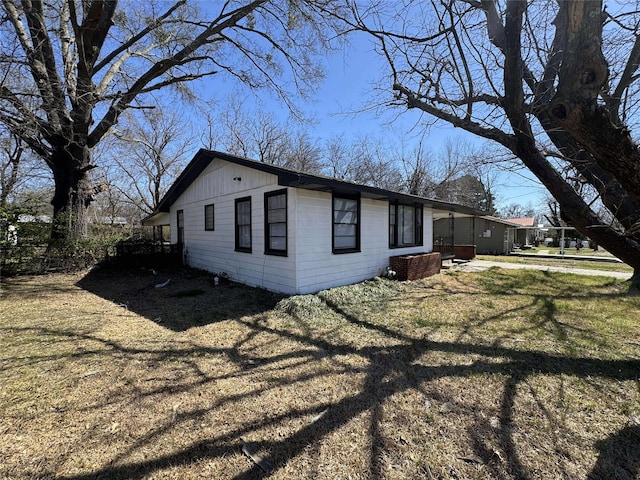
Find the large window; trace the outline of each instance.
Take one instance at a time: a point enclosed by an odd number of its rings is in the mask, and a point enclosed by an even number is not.
[[[251,221],[251,197],[246,197],[235,200],[235,250],[243,252],[251,252],[252,248]]]
[[[360,199],[337,196],[333,196],[333,201],[333,253],[347,253],[360,251]]]
[[[265,193],[265,252],[266,254],[287,256],[287,190],[281,190],[279,191]]]
[[[389,204],[389,244],[390,248],[406,247],[411,246],[419,246],[423,245],[423,227],[422,223],[423,211],[422,206],[395,204]]]
[[[208,204],[210,205],[205,205],[205,231],[214,231],[214,205],[212,204]]]

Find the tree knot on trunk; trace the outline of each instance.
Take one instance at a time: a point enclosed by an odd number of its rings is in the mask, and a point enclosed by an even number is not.
[[[582,74],[581,83],[585,85],[589,85],[594,83],[597,79],[597,76],[594,70],[590,69],[585,69]]]
[[[566,107],[563,103],[559,102],[551,106],[551,115],[555,118],[561,120],[565,119],[567,116],[567,109]]]

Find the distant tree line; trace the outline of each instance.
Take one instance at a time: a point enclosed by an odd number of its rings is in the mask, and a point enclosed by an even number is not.
[[[380,138],[365,136],[349,139],[341,136],[324,139],[312,137],[308,126],[290,119],[282,122],[266,111],[249,111],[232,102],[218,114],[209,114],[203,126],[198,127],[185,115],[168,108],[145,109],[124,114],[111,136],[96,149],[94,156],[100,165],[91,172],[91,182],[96,189],[88,215],[90,222],[108,223],[121,217],[134,224],[153,212],[163,195],[199,147],[205,147],[288,168],[439,200],[466,205],[497,215],[494,188],[495,177],[490,166],[483,166],[479,160],[484,153],[462,142],[449,141],[439,150],[430,150],[420,141],[414,149],[405,150]],[[51,179],[43,185],[42,172],[30,168],[18,169],[21,159],[17,157],[12,165],[8,160],[11,175],[2,176],[2,200],[11,199],[15,205],[27,206],[24,202],[39,190],[52,194],[53,184]],[[49,210],[45,201],[29,204],[40,213]],[[207,129],[207,122],[217,127]]]

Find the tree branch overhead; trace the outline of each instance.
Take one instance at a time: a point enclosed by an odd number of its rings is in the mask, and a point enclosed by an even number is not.
[[[394,104],[423,111],[431,117],[463,129],[475,135],[498,143],[514,153],[554,196],[566,221],[634,267],[640,279],[640,157],[628,120],[640,127],[636,113],[640,103],[637,72],[640,59],[640,44],[636,35],[640,12],[627,8],[618,16],[606,13],[601,1],[530,2],[522,0],[499,2],[492,0],[443,1],[439,2],[418,1],[390,7],[359,10],[351,21],[378,43],[389,66],[392,79],[388,89],[394,94]],[[419,43],[402,34],[402,25],[412,24],[412,36],[436,39],[449,37],[449,41]],[[545,153],[550,150],[563,153],[551,163]],[[378,25],[399,25],[394,36]]]

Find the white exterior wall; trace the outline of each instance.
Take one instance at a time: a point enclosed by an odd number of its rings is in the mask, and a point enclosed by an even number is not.
[[[177,243],[177,211],[182,209],[184,213],[184,241],[186,256],[186,263],[190,266],[217,273],[226,272],[233,281],[285,293],[295,293],[295,258],[296,242],[290,226],[288,236],[288,257],[264,255],[264,193],[283,189],[274,175],[215,159],[192,183],[171,207],[171,242]],[[235,252],[235,199],[251,196],[252,253]],[[214,231],[204,231],[204,206],[214,203]],[[292,200],[293,189],[288,188],[288,213],[290,225],[295,217],[295,204]],[[242,181],[235,181],[233,177],[240,177]]]
[[[288,257],[264,255],[264,193],[285,189],[278,185],[275,175],[215,159],[191,184],[170,208],[171,243],[177,243],[177,210],[184,210],[184,241],[187,265],[217,273],[226,272],[231,280],[287,294],[311,293],[324,289],[355,283],[372,277],[389,265],[389,256],[433,251],[433,222],[431,209],[424,207],[423,212],[424,246],[390,249],[388,245],[388,201],[361,198],[361,252],[338,254],[332,254],[332,194],[287,187],[288,243]],[[235,252],[235,199],[251,196],[252,236],[252,253]],[[204,231],[204,206],[214,203],[214,231]],[[233,177],[240,177],[242,181],[235,181]]]
[[[423,252],[431,252],[433,248],[433,225],[431,208],[423,208],[424,246],[390,249],[388,237],[389,219],[389,201],[361,198],[361,252],[332,254],[332,194],[323,192],[316,192],[297,189],[297,208],[302,214],[297,217],[297,293],[310,293],[333,287],[355,283],[376,276],[379,269],[385,270],[389,263],[389,256]]]

